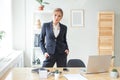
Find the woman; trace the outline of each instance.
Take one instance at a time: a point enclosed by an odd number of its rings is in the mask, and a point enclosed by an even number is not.
[[[63,12],[61,8],[56,8],[53,12],[53,20],[51,22],[45,23],[43,24],[41,33],[40,40],[41,49],[45,57],[45,59],[43,63],[43,67],[53,67],[56,61],[57,67],[66,67],[67,57],[67,56],[69,52],[69,51],[66,39],[67,30],[67,26],[64,25],[60,23],[60,19],[61,20],[63,16]]]

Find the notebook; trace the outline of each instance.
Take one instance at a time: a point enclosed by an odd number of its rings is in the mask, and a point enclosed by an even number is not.
[[[68,80],[86,80],[88,79],[83,76],[79,74],[64,74],[64,75],[67,79]]]
[[[104,72],[108,72],[110,67],[111,61],[112,56],[110,55],[91,55],[93,56],[89,56],[88,60],[88,64],[86,70],[85,68],[80,70],[81,72],[88,73],[97,73]]]

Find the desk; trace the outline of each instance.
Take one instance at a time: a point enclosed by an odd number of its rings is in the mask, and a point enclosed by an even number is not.
[[[40,80],[38,73],[32,73],[31,70],[33,68],[13,68],[13,69],[7,72],[0,80]],[[92,74],[81,74],[89,80],[120,80],[120,77],[116,79],[114,79],[110,78],[109,73],[108,71],[108,73],[104,73]],[[62,74],[60,76],[59,80],[68,80],[62,75],[64,74],[79,74],[80,72],[80,68],[67,68],[70,70],[67,72],[63,71],[63,69],[61,68],[56,68],[60,70],[58,71],[62,71]],[[51,77],[47,77],[49,78],[45,80],[54,80],[54,76],[50,76]],[[50,71],[54,71],[56,69],[54,68],[46,68],[50,70]],[[120,68],[116,68],[119,70],[120,72]]]

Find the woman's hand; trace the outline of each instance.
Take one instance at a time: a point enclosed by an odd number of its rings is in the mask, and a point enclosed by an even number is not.
[[[66,48],[65,53],[68,55],[69,54],[69,50],[67,49]]]
[[[49,56],[49,54],[47,52],[44,54],[45,58],[48,58]]]

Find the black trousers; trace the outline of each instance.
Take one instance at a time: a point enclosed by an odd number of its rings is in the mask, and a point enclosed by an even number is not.
[[[54,54],[50,54],[50,56],[44,60],[42,68],[43,67],[53,67],[56,61],[57,67],[66,67],[67,61],[67,54],[66,53],[62,54],[58,54],[56,53]]]

